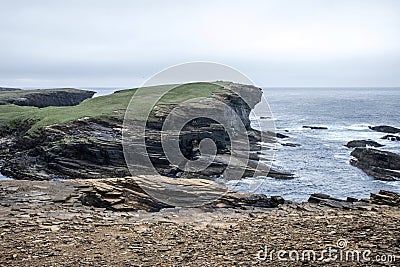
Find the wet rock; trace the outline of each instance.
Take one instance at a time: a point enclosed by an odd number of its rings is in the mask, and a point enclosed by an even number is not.
[[[378,150],[370,148],[357,148],[351,152],[351,156],[353,157],[350,162],[353,166],[357,167],[364,171],[366,174],[370,175],[379,180],[392,181],[400,179],[400,155],[390,152]]]
[[[294,147],[298,147],[302,145],[295,143],[281,143],[282,146]]]
[[[286,172],[281,171],[277,171],[274,169],[270,169],[268,173],[268,177],[270,177],[278,179],[292,179],[294,178],[294,174]]]
[[[375,131],[387,133],[393,134],[400,133],[400,129],[395,127],[384,125],[380,126],[369,126],[370,129]]]
[[[306,128],[318,130],[325,130],[329,128],[322,126],[303,126],[303,128]]]
[[[364,147],[370,146],[371,147],[381,147],[385,145],[383,145],[378,143],[372,140],[355,140],[348,142],[345,146],[349,148]]]
[[[386,135],[381,138],[382,139],[384,139],[392,141],[400,141],[400,136],[394,135],[389,135],[391,134],[387,135]]]
[[[289,138],[289,136],[279,133],[276,133],[276,137],[279,138],[283,139],[284,138]]]
[[[315,194],[311,194],[308,200],[308,202],[313,203],[319,203],[325,201],[335,201],[339,202],[344,201],[339,199],[331,197],[330,195],[321,193],[313,193]]]

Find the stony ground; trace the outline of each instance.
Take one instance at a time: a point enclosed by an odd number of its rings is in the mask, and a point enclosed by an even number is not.
[[[377,206],[364,210],[349,210],[332,208],[322,204],[302,203],[286,203],[274,209],[248,207],[237,209],[223,208],[213,209],[188,208],[166,209],[159,212],[117,212],[99,208],[83,206],[72,196],[71,201],[63,201],[66,190],[40,193],[40,183],[30,187],[13,187],[11,182],[1,182],[0,201],[0,266],[255,266],[315,266],[319,265],[340,266],[399,266],[400,258],[400,207]],[[317,256],[313,259],[307,256],[304,250],[313,250]],[[350,254],[356,251],[360,253],[359,262],[355,253],[354,260]],[[331,257],[324,250],[331,251]]]

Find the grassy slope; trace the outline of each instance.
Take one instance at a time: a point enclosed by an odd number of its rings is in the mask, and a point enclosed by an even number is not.
[[[21,122],[30,120],[35,122],[27,132],[31,134],[36,132],[46,126],[56,124],[61,124],[84,117],[92,117],[106,120],[112,117],[116,117],[122,119],[129,102],[137,89],[129,89],[120,91],[109,95],[88,99],[76,106],[38,108],[34,107],[27,107],[12,105],[0,105],[0,130],[6,128],[16,128]],[[208,97],[215,92],[220,92],[224,90],[221,86],[209,83],[192,83],[178,86],[166,94],[159,102],[159,104],[177,104],[190,99],[198,97]],[[147,101],[154,101],[154,96],[158,95],[161,90],[169,89],[171,86],[166,86],[162,85],[145,88],[145,94],[141,95],[144,104]]]

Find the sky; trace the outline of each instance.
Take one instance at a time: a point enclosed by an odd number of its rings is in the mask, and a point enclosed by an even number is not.
[[[253,80],[258,86],[283,87],[381,86],[400,87],[400,1],[396,0],[205,0],[197,1],[169,0],[0,0],[1,15],[0,20],[0,87],[131,87],[139,86],[152,75],[169,66],[192,61],[207,61],[225,64],[239,70]]]

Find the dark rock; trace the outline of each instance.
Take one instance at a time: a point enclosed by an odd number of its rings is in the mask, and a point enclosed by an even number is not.
[[[278,138],[282,138],[280,139],[285,138],[289,138],[289,136],[279,133],[276,133],[276,137]]]
[[[356,148],[351,154],[354,158],[350,162],[352,165],[357,167],[364,171],[365,173],[374,177],[379,180],[392,181],[400,179],[400,155],[391,152],[383,151],[378,150],[370,148]]]
[[[385,145],[383,145],[378,143],[372,140],[354,140],[349,142],[345,145],[345,146],[349,148],[361,147],[365,147],[369,146],[374,147],[381,147]]]
[[[369,126],[370,129],[376,131],[380,132],[389,133],[393,134],[400,133],[400,129],[395,127],[383,125],[381,126]]]
[[[308,202],[313,203],[319,203],[325,201],[331,200],[336,201],[344,201],[339,199],[331,197],[330,195],[319,193],[313,193],[315,194],[311,194],[308,200]]]
[[[382,139],[384,139],[392,141],[400,141],[400,136],[392,135],[388,134],[390,135],[386,135],[381,138]]]
[[[41,108],[49,106],[72,106],[77,105],[86,99],[91,98],[96,92],[91,91],[68,88],[61,88],[59,89],[26,90],[4,91],[0,92],[0,104],[13,104],[21,106],[32,106]]]
[[[379,205],[399,206],[400,206],[400,194],[398,193],[393,192],[384,190],[380,190],[378,194],[375,194],[371,193],[370,195],[370,199],[371,203]]]
[[[281,143],[282,146],[294,147],[298,147],[302,145],[295,143]]]
[[[277,179],[292,179],[294,178],[294,174],[289,173],[275,170],[276,169],[270,169],[268,173],[268,177],[271,177]]]
[[[275,203],[279,205],[280,204],[284,204],[285,202],[285,200],[280,196],[271,196],[271,202]]]
[[[324,130],[329,129],[327,127],[319,126],[303,126],[303,128],[315,129],[320,130]]]
[[[357,202],[360,201],[356,198],[351,197],[347,197],[346,202]]]
[[[360,208],[352,203],[355,201],[347,201],[331,197],[330,195],[318,193],[316,193],[309,196],[308,202],[322,205],[333,208],[346,209],[357,209]],[[351,199],[353,198],[349,198],[347,199]]]

